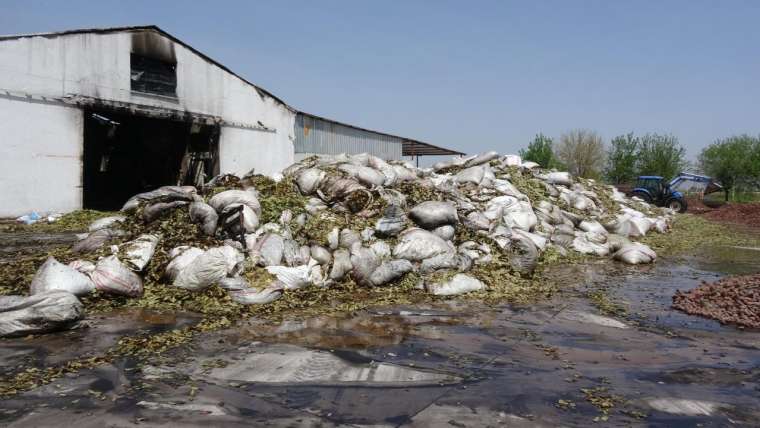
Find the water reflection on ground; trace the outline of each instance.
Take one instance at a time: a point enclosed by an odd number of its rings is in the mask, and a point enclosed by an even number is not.
[[[651,266],[631,267],[609,263],[559,267],[551,274],[565,279],[566,287],[551,301],[529,306],[489,306],[459,299],[412,307],[386,307],[340,316],[285,321],[277,326],[252,320],[232,329],[202,336],[191,345],[142,366],[126,360],[72,375],[0,403],[0,422],[12,426],[35,426],[74,423],[85,426],[177,425],[282,426],[580,426],[595,422],[616,426],[693,426],[754,425],[760,416],[760,332],[739,329],[670,310],[670,299],[676,289],[687,289],[724,275],[757,272],[757,252],[751,249],[719,248],[709,252],[671,260],[664,259]],[[0,342],[0,366],[9,369],[30,360],[48,365],[113,345],[121,335],[140,330],[161,331],[194,322],[192,315],[128,311],[92,320],[89,329],[46,336]],[[590,296],[601,293],[625,311],[606,314]]]

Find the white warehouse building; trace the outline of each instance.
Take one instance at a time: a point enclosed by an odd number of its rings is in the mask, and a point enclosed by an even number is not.
[[[131,195],[167,184],[196,184],[223,171],[242,175],[252,170],[265,174],[274,174],[298,159],[313,154],[331,155],[340,152],[369,152],[387,159],[426,155],[457,155],[461,153],[414,140],[347,125],[299,111],[157,27],[147,26],[69,31],[27,35],[0,36],[0,136],[3,145],[0,160],[0,218],[32,212],[66,212],[82,208],[116,209]]]

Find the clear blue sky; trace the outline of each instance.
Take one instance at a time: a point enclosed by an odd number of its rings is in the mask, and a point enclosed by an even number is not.
[[[607,140],[621,133],[674,133],[692,156],[717,138],[738,133],[760,134],[760,1],[472,1],[213,1],[79,1],[3,0],[0,15],[0,33],[11,34],[93,27],[156,24],[301,110],[358,125],[472,152],[491,149],[514,153],[540,131],[555,138],[569,128],[594,128]]]

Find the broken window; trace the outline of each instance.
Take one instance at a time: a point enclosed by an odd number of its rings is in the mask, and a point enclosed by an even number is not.
[[[176,63],[170,63],[160,60],[132,53],[131,56],[131,90],[141,92],[175,97],[177,81],[176,74]]]

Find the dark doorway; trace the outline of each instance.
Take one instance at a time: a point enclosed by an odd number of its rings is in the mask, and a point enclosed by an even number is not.
[[[83,204],[86,209],[117,210],[134,194],[155,189],[164,185],[198,185],[217,172],[218,126],[117,113],[106,110],[86,110],[84,130],[83,185]]]

